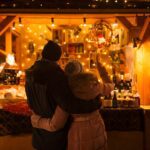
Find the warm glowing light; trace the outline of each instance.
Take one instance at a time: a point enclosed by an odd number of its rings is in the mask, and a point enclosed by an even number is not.
[[[89,69],[87,67],[86,72],[89,72]]]
[[[106,64],[105,62],[102,63],[104,67]]]
[[[20,65],[23,67],[26,65],[23,63]]]
[[[77,35],[76,38],[79,38],[79,35]]]
[[[92,46],[90,45],[88,45],[88,49],[91,49]]]
[[[85,66],[85,64],[86,63],[82,62],[82,65]]]
[[[27,54],[31,53],[30,52],[30,50],[27,50]]]
[[[51,18],[51,27],[55,27],[54,20],[54,18]]]
[[[123,1],[126,3],[129,1],[125,0]]]
[[[32,59],[28,58],[27,57],[27,61],[30,61]]]
[[[43,27],[40,25],[37,27],[40,29]]]
[[[12,30],[15,30],[17,28],[15,27],[15,23],[14,21],[12,28]]]
[[[22,27],[23,26],[22,21],[22,20],[19,16],[19,27]]]
[[[65,31],[67,30],[63,30],[63,33],[67,32]]]
[[[27,45],[24,45],[24,48],[27,48]]]
[[[118,23],[116,19],[115,22],[111,24],[112,28],[117,28],[118,27]]]
[[[110,69],[112,69],[112,66],[109,66]]]
[[[86,18],[83,18],[83,24],[84,22],[83,26],[86,27],[87,26],[86,22]]]
[[[77,55],[77,58],[81,58],[81,55]]]
[[[23,73],[23,72],[19,70],[17,74],[17,77],[20,77]]]
[[[8,54],[6,58],[6,62],[10,65],[15,65],[15,61],[14,54]]]

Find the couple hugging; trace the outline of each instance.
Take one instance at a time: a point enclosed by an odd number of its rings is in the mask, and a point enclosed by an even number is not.
[[[33,137],[32,141],[33,147],[37,150],[107,150],[107,138],[104,124],[101,116],[99,112],[100,106],[100,95],[108,95],[113,88],[113,85],[109,82],[111,82],[107,76],[105,68],[98,62],[97,66],[98,66],[102,80],[106,83],[100,83],[95,75],[91,73],[84,73],[82,66],[78,61],[74,60],[69,62],[66,66],[64,72],[57,63],[61,56],[61,47],[52,41],[48,41],[44,48],[42,52],[42,59],[35,62],[30,68],[26,70],[26,83],[25,87],[29,105],[33,111],[33,115],[31,117],[31,121],[33,128]]]

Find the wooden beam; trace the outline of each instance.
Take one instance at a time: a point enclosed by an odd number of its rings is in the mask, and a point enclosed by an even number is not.
[[[1,53],[5,55],[7,55],[7,54],[4,50],[0,49],[0,53]]]
[[[0,36],[7,30],[14,21],[16,17],[17,16],[7,16],[0,24]]]
[[[147,28],[150,22],[150,17],[147,17],[144,24],[140,34],[139,37],[140,40],[142,40],[145,34]]]
[[[12,34],[16,36],[17,37],[19,37],[21,35],[18,31],[14,30],[12,30]]]
[[[143,27],[144,23],[146,19],[146,16],[136,16],[136,22],[138,27]]]
[[[128,30],[129,30],[134,27],[126,18],[127,17],[120,16],[115,17],[118,19],[116,20],[119,20],[124,27]]]

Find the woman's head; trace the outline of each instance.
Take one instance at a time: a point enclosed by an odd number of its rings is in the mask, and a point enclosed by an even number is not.
[[[74,75],[69,78],[69,84],[74,95],[79,98],[86,100],[94,99],[96,97],[100,94],[100,85],[97,78],[94,74],[90,73],[79,73]]]
[[[76,60],[71,60],[73,61],[70,61],[66,64],[65,69],[65,73],[69,76],[76,75],[74,74],[82,73],[83,72],[83,68],[81,63],[80,62]]]

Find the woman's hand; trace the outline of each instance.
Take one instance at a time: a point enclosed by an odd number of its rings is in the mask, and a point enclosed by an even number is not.
[[[39,121],[41,118],[41,117],[33,112],[31,116],[31,123],[33,127],[38,128]]]

